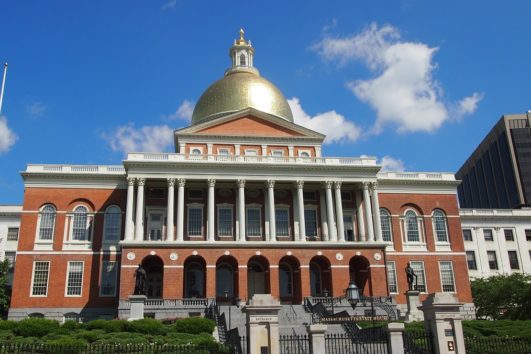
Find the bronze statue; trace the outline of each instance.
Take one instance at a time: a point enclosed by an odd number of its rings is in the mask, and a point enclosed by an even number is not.
[[[146,295],[146,282],[147,274],[145,270],[142,266],[140,263],[137,268],[134,275],[136,279],[135,284],[134,295]]]
[[[417,290],[417,276],[414,271],[409,262],[408,261],[406,269],[405,270],[406,273],[409,290],[409,291],[416,290]],[[413,282],[415,282],[415,286],[413,286]]]

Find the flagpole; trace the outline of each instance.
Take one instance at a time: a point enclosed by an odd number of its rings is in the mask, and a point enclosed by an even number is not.
[[[4,94],[4,90],[6,78],[8,64],[7,61],[4,65],[3,75],[1,87],[0,94],[0,115],[1,117],[3,98]]]

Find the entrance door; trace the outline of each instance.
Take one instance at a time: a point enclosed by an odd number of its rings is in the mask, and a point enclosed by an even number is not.
[[[345,240],[348,241],[354,241],[354,231],[353,216],[350,214],[345,214],[343,217],[344,226]]]
[[[162,233],[164,217],[164,211],[149,211],[148,226],[148,230],[149,240],[154,241],[158,241],[162,239]]]
[[[266,280],[265,276],[266,276],[264,269],[258,264],[253,264],[249,266],[248,277],[248,296],[250,300],[254,294],[266,294]]]
[[[147,276],[146,282],[147,288],[147,297],[150,298],[161,298],[162,296],[162,274],[159,272],[150,272]]]

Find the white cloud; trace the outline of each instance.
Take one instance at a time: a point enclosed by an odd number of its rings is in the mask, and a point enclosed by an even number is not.
[[[195,105],[196,104],[192,101],[188,100],[185,99],[178,108],[175,112],[165,117],[168,120],[176,120],[180,119],[189,122],[191,121],[192,116]]]
[[[137,129],[132,123],[128,125],[117,127],[111,135],[104,134],[103,138],[108,141],[110,146],[113,151],[120,151],[125,153],[138,151],[145,152],[158,152],[167,151],[168,147],[173,144],[173,129],[166,125],[152,126],[144,126]]]
[[[302,108],[298,98],[294,97],[288,100],[288,102],[291,108],[294,118],[295,123],[326,135],[325,144],[344,142],[354,142],[361,136],[361,129],[356,125],[346,119],[343,115],[339,114],[334,110],[318,114],[312,117],[307,114]]]
[[[4,116],[0,116],[0,154],[8,152],[18,139],[18,137],[8,126],[7,118]]]
[[[34,102],[26,108],[28,113],[33,117],[39,117],[46,111],[48,107],[44,106],[41,102]]]
[[[386,155],[382,159],[378,160],[378,164],[382,166],[380,171],[382,172],[386,172],[390,171],[395,172],[400,172],[405,171],[405,167],[403,161],[399,159],[396,159],[390,156]]]
[[[162,7],[162,9],[165,10],[173,9],[175,8],[177,4],[177,0],[168,0]]]
[[[458,102],[459,109],[455,112],[451,109],[454,104],[442,102],[443,91],[440,85],[432,76],[433,72],[437,65],[433,63],[433,57],[439,48],[420,43],[401,41],[398,29],[388,25],[380,27],[373,22],[368,28],[356,35],[344,38],[335,38],[327,37],[312,47],[324,60],[337,62],[340,66],[354,60],[362,60],[374,74],[372,79],[349,81],[346,85],[361,101],[366,102],[377,111],[377,119],[374,126],[374,132],[378,133],[387,125],[395,126],[398,132],[434,132],[445,122],[452,118],[473,113],[483,95],[476,93]]]

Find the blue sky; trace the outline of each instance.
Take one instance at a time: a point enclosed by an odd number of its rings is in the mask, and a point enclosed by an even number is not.
[[[0,204],[22,203],[23,185],[19,172],[29,163],[120,164],[127,149],[152,149],[173,150],[167,132],[186,125],[191,108],[208,85],[220,78],[229,65],[228,50],[242,26],[255,48],[255,65],[265,77],[278,86],[289,100],[299,122],[330,135],[323,153],[329,156],[377,156],[387,167],[417,171],[456,171],[502,114],[523,113],[531,108],[531,33],[529,21],[531,1],[369,1],[229,1],[149,0],[38,1],[0,0],[0,61],[9,61],[9,66],[0,129]]]

